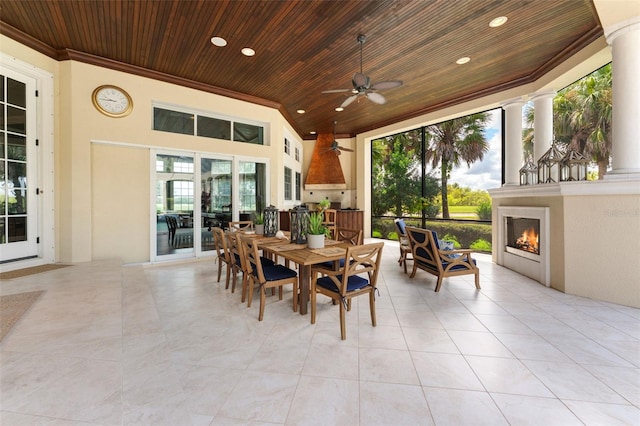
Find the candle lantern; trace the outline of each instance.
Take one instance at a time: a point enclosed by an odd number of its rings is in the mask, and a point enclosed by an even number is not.
[[[309,211],[305,205],[301,205],[293,208],[290,213],[290,224],[291,242],[299,244],[306,244],[307,240],[308,227],[309,221]]]
[[[561,164],[561,181],[574,181],[587,180],[587,171],[589,160],[584,156],[574,149],[569,149],[562,159]]]
[[[520,178],[520,185],[533,185],[538,183],[538,168],[536,164],[532,160],[529,156],[527,160],[519,172]]]
[[[565,153],[557,147],[554,142],[551,147],[540,158],[537,163],[538,169],[538,183],[554,183],[560,181],[560,164]]]
[[[264,232],[265,236],[270,237],[274,237],[279,229],[278,222],[278,210],[275,206],[271,205],[266,207],[263,213],[264,223]]]

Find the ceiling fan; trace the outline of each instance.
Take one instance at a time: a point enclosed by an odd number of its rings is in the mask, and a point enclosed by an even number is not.
[[[349,89],[335,89],[322,91],[322,93],[334,93],[349,92],[353,93],[339,107],[344,108],[361,96],[365,96],[374,103],[381,104],[387,103],[385,97],[376,91],[394,88],[401,86],[403,82],[399,80],[391,80],[372,84],[371,78],[363,73],[363,62],[362,47],[366,39],[366,35],[359,35],[357,38],[358,43],[360,43],[360,72],[353,75],[352,82],[353,88]]]
[[[354,150],[352,149],[340,146],[336,139],[336,128],[337,120],[332,123],[334,124],[333,135],[333,140],[330,146],[331,147],[326,148],[323,152],[333,151],[336,155],[341,155],[341,151],[354,152]]]

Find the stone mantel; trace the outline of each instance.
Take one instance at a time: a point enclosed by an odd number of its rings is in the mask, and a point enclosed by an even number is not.
[[[506,185],[500,188],[491,189],[487,190],[493,199],[506,198],[535,197],[572,196],[607,195],[636,195],[640,194],[640,178],[636,179],[614,179],[616,178],[593,181],[581,181],[554,183],[531,185]]]

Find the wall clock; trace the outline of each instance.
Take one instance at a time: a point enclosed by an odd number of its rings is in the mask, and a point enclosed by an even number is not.
[[[124,90],[116,86],[110,85],[103,85],[98,87],[93,91],[92,100],[95,107],[102,113],[111,117],[124,117],[131,113],[133,106],[132,100],[129,94]]]

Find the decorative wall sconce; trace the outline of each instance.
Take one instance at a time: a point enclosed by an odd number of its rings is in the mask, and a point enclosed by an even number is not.
[[[308,227],[309,221],[309,212],[306,205],[301,205],[293,208],[290,213],[290,224],[291,242],[299,244],[306,244],[307,240]]]
[[[560,181],[560,164],[564,156],[564,152],[558,148],[554,142],[551,147],[540,158],[537,163],[538,171],[538,183],[554,183]]]
[[[523,166],[519,171],[520,179],[520,185],[533,185],[538,183],[538,167],[533,161],[530,156],[529,156]]]
[[[561,160],[561,181],[587,181],[587,169],[590,161],[576,150],[570,148]]]
[[[278,220],[278,210],[275,206],[271,205],[266,207],[263,213],[264,223],[264,230],[265,236],[270,237],[274,237],[279,229]]]

